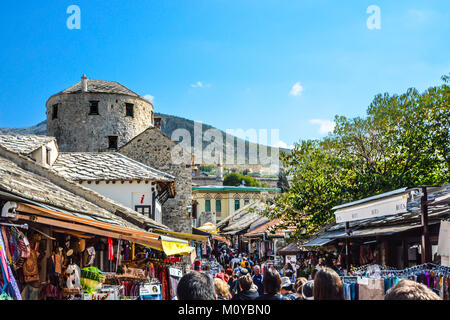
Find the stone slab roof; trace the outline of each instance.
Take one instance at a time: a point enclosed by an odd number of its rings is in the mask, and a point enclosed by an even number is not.
[[[91,152],[82,152],[78,153],[60,153],[57,159],[51,168],[62,176],[69,180],[76,181],[84,180],[88,181],[113,180],[139,180],[174,181],[174,177],[161,171],[152,168],[118,153],[99,152],[95,153]]]
[[[46,136],[30,135],[24,135],[14,134],[12,135],[0,135],[0,145],[6,149],[12,152],[24,155],[28,155],[39,148],[56,139],[55,138]]]
[[[23,169],[13,162],[0,156],[0,189],[7,192],[31,201],[42,203],[62,210],[85,215],[95,220],[103,221],[129,228],[143,231],[129,222],[83,198],[56,185],[46,178],[42,176]]]
[[[245,234],[247,236],[256,235],[269,232],[273,229],[272,228],[276,226],[282,222],[280,219],[273,219],[275,220],[270,220],[265,223],[266,224],[261,225],[250,231]],[[276,233],[276,235],[281,235],[277,233]]]
[[[117,82],[113,81],[97,80],[91,79],[87,79],[88,87],[87,85],[88,92],[101,93],[105,93],[122,94],[136,97],[140,97],[138,94],[132,91],[121,84]],[[66,89],[58,94],[65,93],[77,93],[82,92],[82,81],[76,84],[71,87]]]
[[[220,222],[216,227],[221,230],[225,233],[228,232],[238,232],[248,228],[255,222],[262,217],[259,213],[265,208],[265,204],[258,202],[253,202],[246,206],[245,206]]]

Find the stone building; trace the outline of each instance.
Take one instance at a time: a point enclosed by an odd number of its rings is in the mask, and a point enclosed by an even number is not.
[[[192,204],[192,163],[191,154],[184,149],[184,155],[188,160],[179,165],[173,161],[172,151],[176,150],[177,144],[155,127],[154,121],[153,106],[149,101],[117,82],[88,79],[83,74],[82,81],[50,97],[46,103],[47,113],[47,135],[56,137],[60,152],[94,152],[117,151],[130,158],[151,167],[169,174],[175,177],[175,197],[167,199],[162,208],[162,223],[175,231],[187,233],[192,233],[192,226],[190,214],[190,208]]]
[[[192,197],[192,156],[188,151],[182,148],[173,141],[157,127],[150,127],[118,150],[120,153],[128,157],[169,174],[175,177],[175,183],[176,193],[174,198],[168,198],[162,209],[162,223],[168,226],[177,232],[192,233],[191,215]]]
[[[83,75],[81,82],[50,97],[46,103],[47,117],[47,135],[56,137],[61,152],[91,152],[116,150],[153,124],[153,105],[147,100],[117,82],[88,79]]]
[[[253,203],[263,203],[270,199],[275,197],[279,194],[281,190],[277,188],[247,187],[248,186],[222,186],[212,185],[210,186],[196,186],[192,188],[193,200],[195,205],[193,209],[193,216],[198,219],[197,226],[205,222],[205,219],[214,219],[206,222],[217,224],[241,209]]]

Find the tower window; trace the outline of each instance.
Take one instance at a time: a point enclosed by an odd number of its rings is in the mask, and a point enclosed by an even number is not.
[[[100,102],[96,101],[89,101],[89,115],[99,115],[98,103]]]
[[[58,115],[58,104],[54,104],[52,107],[52,120],[57,119]]]
[[[113,149],[117,150],[118,148],[118,136],[108,136],[108,149]]]
[[[235,200],[235,211],[239,210],[240,208],[240,200]]]
[[[209,200],[205,200],[205,211],[207,212],[211,212],[211,201]]]
[[[128,103],[126,103],[126,116],[133,117],[134,117],[134,104]]]

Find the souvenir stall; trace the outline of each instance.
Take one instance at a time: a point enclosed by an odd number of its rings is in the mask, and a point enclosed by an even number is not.
[[[2,287],[0,299],[9,300],[112,300],[132,299],[153,300],[169,300],[176,297],[176,288],[179,280],[190,268],[189,261],[183,262],[179,255],[189,255],[193,250],[186,240],[164,236],[70,215],[25,204],[19,204],[15,219],[2,219],[0,223],[1,233],[0,240],[1,275],[0,280]]]
[[[117,297],[121,300],[173,300],[176,296],[176,289],[179,281],[184,273],[185,269],[179,257],[172,256],[168,258],[163,253],[153,250],[147,257],[126,261],[119,269],[117,273],[105,273],[105,282],[102,287],[97,293],[97,297],[105,297],[105,294],[111,294],[115,296],[110,300],[118,300]]]
[[[184,254],[187,255],[180,260],[183,262],[183,268],[186,273],[192,270],[200,271],[205,270],[209,270],[215,266],[211,267],[211,261],[216,262],[215,256],[212,260],[212,254],[214,247],[212,244],[211,239],[213,239],[213,243],[215,243],[213,237],[216,236],[197,228],[193,228],[193,234],[188,234],[157,229],[151,230],[154,232],[161,235],[177,237],[179,239],[183,239],[189,244],[189,248],[193,248],[192,249],[189,254]]]

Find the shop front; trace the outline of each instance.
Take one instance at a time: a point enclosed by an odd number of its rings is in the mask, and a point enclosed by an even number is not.
[[[4,204],[0,225],[2,233],[0,238],[2,269],[2,299],[9,300],[147,300],[169,300],[175,298],[177,284],[182,275],[190,270],[191,265],[189,259],[181,259],[185,256],[190,257],[194,249],[187,240],[148,232],[139,228],[125,227],[113,220],[107,221],[80,214],[76,214],[38,203],[8,201]]]

